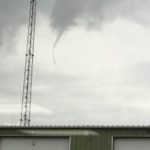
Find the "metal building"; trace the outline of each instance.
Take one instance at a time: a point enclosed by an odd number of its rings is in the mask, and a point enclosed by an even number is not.
[[[150,126],[54,126],[44,127],[46,126],[40,127],[12,127],[0,126],[0,150],[150,150]]]

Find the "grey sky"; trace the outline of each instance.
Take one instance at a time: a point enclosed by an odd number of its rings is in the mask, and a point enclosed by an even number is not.
[[[64,124],[68,125],[87,124],[105,124],[126,124],[149,124],[149,117],[150,113],[149,109],[150,103],[149,101],[150,97],[149,91],[150,87],[149,71],[150,63],[150,46],[149,42],[150,38],[150,30],[149,26],[150,22],[149,14],[150,0],[55,0],[44,0],[37,3],[37,15],[35,47],[34,75],[33,80],[33,95],[32,124],[60,125]],[[23,0],[0,0],[0,84],[0,124],[18,124],[19,120],[20,112],[23,77],[27,30],[29,5],[29,1]],[[56,48],[56,58],[58,66],[56,70],[52,60],[52,50],[54,43],[58,36],[62,36]]]

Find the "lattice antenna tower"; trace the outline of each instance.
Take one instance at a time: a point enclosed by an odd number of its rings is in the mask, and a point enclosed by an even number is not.
[[[28,29],[27,44],[25,64],[24,77],[23,89],[22,98],[21,114],[20,119],[20,125],[23,126],[30,126],[31,118],[31,110],[32,92],[32,85],[33,67],[34,49],[34,45],[35,31],[36,13],[36,0],[30,0],[30,4],[29,21]]]

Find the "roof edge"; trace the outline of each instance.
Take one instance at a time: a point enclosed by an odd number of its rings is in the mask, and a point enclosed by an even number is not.
[[[15,126],[8,125],[4,125],[2,126],[1,124],[0,129],[4,128],[2,129],[6,128],[7,129],[116,129],[120,128],[125,129],[131,129],[129,128],[135,129],[139,128],[141,129],[145,128],[149,129],[148,128],[150,129],[150,125],[145,126],[147,125],[140,126],[142,125],[121,125],[123,126],[119,125],[107,125],[109,126],[105,125],[87,125],[83,126],[79,125],[71,125],[73,126],[67,125],[61,125],[63,126],[59,125],[45,126],[44,125],[40,126],[19,126],[15,125],[17,126],[13,125]]]

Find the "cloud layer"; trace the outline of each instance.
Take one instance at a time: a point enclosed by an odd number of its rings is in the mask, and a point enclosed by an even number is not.
[[[150,3],[148,0],[131,0],[133,1],[127,0],[75,0],[77,1],[71,0],[55,0],[52,8],[51,19],[51,25],[53,29],[57,30],[58,33],[63,32],[69,29],[73,26],[78,24],[78,20],[83,20],[87,23],[89,27],[102,26],[100,25],[104,22],[103,21],[115,19],[124,17],[138,22],[144,24],[142,23],[149,24],[150,20],[148,16]]]
[[[124,17],[140,23],[146,25],[150,23],[149,15],[148,15],[150,11],[149,10],[150,2],[147,0],[131,0],[133,1],[127,0],[60,0],[45,0],[43,1],[37,1],[38,5],[37,4],[38,9],[37,12],[40,13],[44,13],[49,16],[50,16],[50,24],[51,26],[58,35],[59,36],[61,36],[64,32],[68,30],[72,27],[84,21],[85,23],[89,28],[99,26],[104,22],[102,21],[108,21],[113,19],[120,18]],[[28,15],[29,1],[23,0],[22,1],[16,0],[11,1],[7,0],[0,0],[0,44],[1,44],[8,39],[7,38],[11,36],[13,38],[15,33],[16,33],[20,26],[26,23],[28,19]]]
[[[40,105],[42,109],[38,108],[40,112],[36,113],[34,108],[32,113],[33,119],[33,124],[125,124],[149,124],[149,82],[149,68],[150,64],[149,57],[149,39],[150,32],[148,26],[150,22],[149,17],[149,10],[150,2],[146,0],[59,0],[44,0],[38,2],[35,50],[36,54],[35,61],[33,88],[33,103]],[[23,0],[0,0],[0,66],[0,103],[13,109],[17,109],[14,114],[1,112],[0,118],[6,118],[1,120],[1,124],[15,124],[19,119],[19,109],[13,106],[21,102],[21,98],[25,48],[26,34],[28,18],[29,1]],[[57,48],[58,68],[55,73],[52,73],[52,65],[50,65],[50,50],[55,39],[54,33],[60,37],[66,33],[60,44]]]

